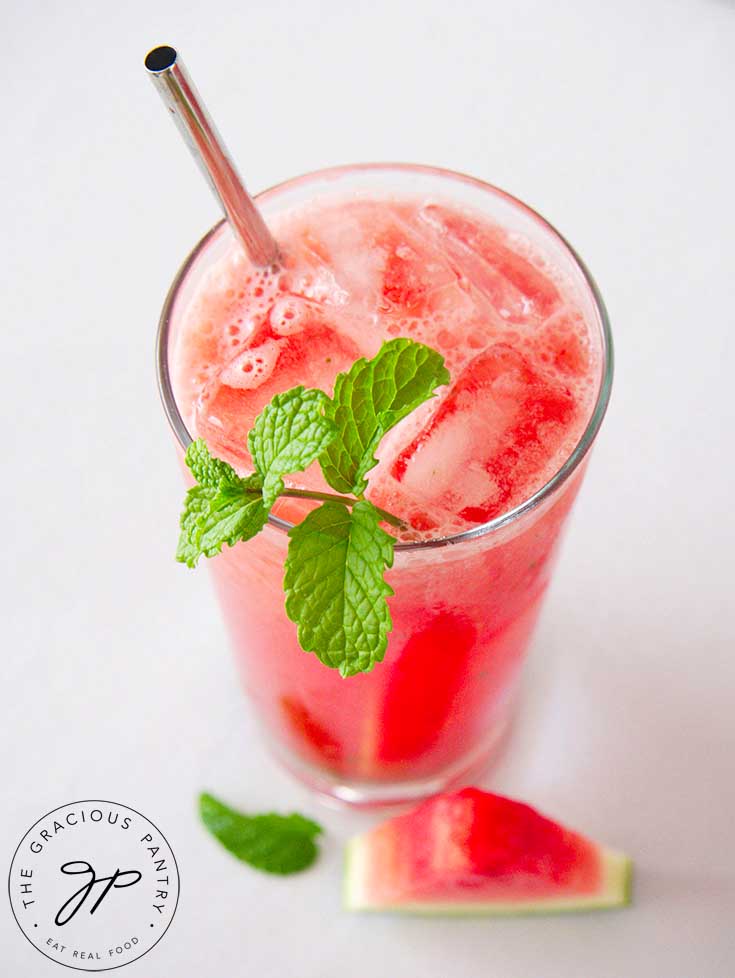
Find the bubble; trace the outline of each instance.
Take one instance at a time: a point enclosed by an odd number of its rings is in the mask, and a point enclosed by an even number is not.
[[[257,388],[271,376],[276,365],[280,350],[279,343],[273,339],[267,339],[264,343],[256,347],[242,351],[222,372],[219,378],[222,384],[230,387],[249,390]]]
[[[329,343],[321,337],[334,334],[359,355],[373,356],[384,339],[405,335],[441,350],[454,383],[476,358],[501,341],[528,361],[543,386],[567,388],[578,407],[581,421],[538,422],[512,477],[517,485],[544,478],[578,439],[598,382],[599,358],[571,284],[563,281],[526,236],[507,232],[439,202],[399,200],[377,206],[372,201],[344,198],[325,204],[322,200],[275,216],[273,229],[286,257],[281,269],[255,269],[240,255],[227,254],[201,286],[186,315],[181,350],[182,372],[216,394],[199,417],[217,416],[225,425],[223,444],[235,444],[230,435],[248,430],[266,395],[318,376],[326,390],[336,369],[346,369],[339,353],[336,366],[328,363]],[[381,499],[390,495],[393,510],[413,522],[412,540],[465,529],[473,511],[494,503],[498,489],[484,469],[475,472],[468,464],[482,455],[498,457],[504,431],[513,432],[512,404],[519,404],[511,375],[492,386],[467,387],[467,414],[444,422],[414,457],[404,485],[390,478],[389,468],[449,397],[446,387],[427,406],[422,420],[412,414],[395,431],[396,439],[380,446],[387,462],[372,472],[370,484]],[[455,471],[445,485],[433,472],[432,457]],[[199,361],[220,359],[211,373]],[[201,341],[212,333],[219,341]]]
[[[270,325],[276,335],[283,336],[291,335],[302,331],[308,318],[309,306],[302,300],[293,296],[276,299],[271,309],[269,316]]]

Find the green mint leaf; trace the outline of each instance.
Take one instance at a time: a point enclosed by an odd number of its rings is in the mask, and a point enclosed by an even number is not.
[[[337,491],[362,495],[366,487],[365,474],[376,464],[375,451],[384,434],[417,407],[433,396],[435,389],[450,380],[441,355],[427,346],[406,338],[397,338],[384,344],[373,360],[359,359],[347,372],[338,375],[328,413],[336,425],[337,435],[319,459],[325,479]]]
[[[350,508],[335,502],[326,502],[291,529],[284,583],[287,616],[298,625],[298,640],[303,650],[315,653],[324,664],[339,669],[343,678],[368,671],[384,656],[392,623],[386,598],[394,592],[383,578],[384,570],[392,565],[394,539],[379,526],[380,518],[375,506],[363,499]]]
[[[181,529],[176,558],[190,567],[195,566],[200,556],[212,557],[221,551],[223,544],[234,546],[238,541],[250,539],[262,529],[267,519],[268,511],[263,503],[260,477],[256,475],[245,479],[235,476],[235,481],[230,482],[224,476],[218,486],[200,485],[188,490],[180,523]]]
[[[299,814],[281,815],[273,813],[250,816],[241,814],[207,793],[201,793],[199,800],[199,811],[202,822],[224,847],[239,859],[262,871],[284,875],[294,873],[307,868],[313,863],[319,852],[313,838],[322,832],[321,826]]]
[[[306,389],[300,386],[275,396],[256,419],[248,437],[248,447],[256,468],[263,479],[263,503],[269,510],[284,487],[282,475],[303,471],[322,453],[336,435],[336,429],[332,421],[323,415],[330,399],[321,391]]]
[[[201,439],[197,439],[188,446],[185,458],[186,463],[198,483],[203,487],[218,488],[223,481],[235,485],[241,481],[234,469],[227,463],[211,455],[205,442]]]

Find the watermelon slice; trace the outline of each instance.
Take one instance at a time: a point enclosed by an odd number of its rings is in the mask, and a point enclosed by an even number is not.
[[[345,899],[348,910],[399,911],[416,913],[501,915],[599,909],[624,906],[630,902],[632,863],[627,856],[603,847],[545,817],[525,804],[474,788],[466,788],[457,792],[434,796],[410,812],[387,821],[348,843]]]

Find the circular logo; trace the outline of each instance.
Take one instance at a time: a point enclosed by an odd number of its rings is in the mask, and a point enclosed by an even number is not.
[[[123,966],[145,955],[162,937],[174,917],[179,895],[179,875],[173,852],[160,830],[141,813],[118,803],[96,800],[75,802],[51,811],[30,828],[17,848],[10,867],[9,892],[13,913],[22,932],[41,953],[62,965],[84,971],[103,971]]]

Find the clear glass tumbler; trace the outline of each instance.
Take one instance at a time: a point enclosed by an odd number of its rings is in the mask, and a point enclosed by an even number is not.
[[[580,258],[551,225],[524,204],[496,188],[466,176],[426,167],[376,164],[324,170],[286,182],[259,195],[258,204],[267,220],[278,212],[323,195],[427,195],[480,212],[495,223],[526,236],[546,261],[572,283],[591,334],[601,351],[594,407],[578,444],[551,479],[522,504],[490,522],[448,538],[398,545],[388,580],[395,592],[390,605],[394,625],[384,661],[368,673],[344,679],[298,647],[295,627],[285,616],[282,582],[289,523],[274,516],[259,537],[230,549],[209,562],[243,681],[271,748],[291,771],[321,793],[355,804],[395,803],[426,795],[468,778],[488,762],[500,744],[509,720],[523,660],[547,589],[562,529],[583,476],[585,461],[607,408],[612,378],[612,347],[608,319],[599,291]],[[159,382],[164,408],[182,454],[191,439],[185,420],[186,406],[178,404],[172,366],[182,311],[214,260],[232,245],[230,230],[222,221],[208,232],[184,262],[170,290],[160,319],[157,352]]]

